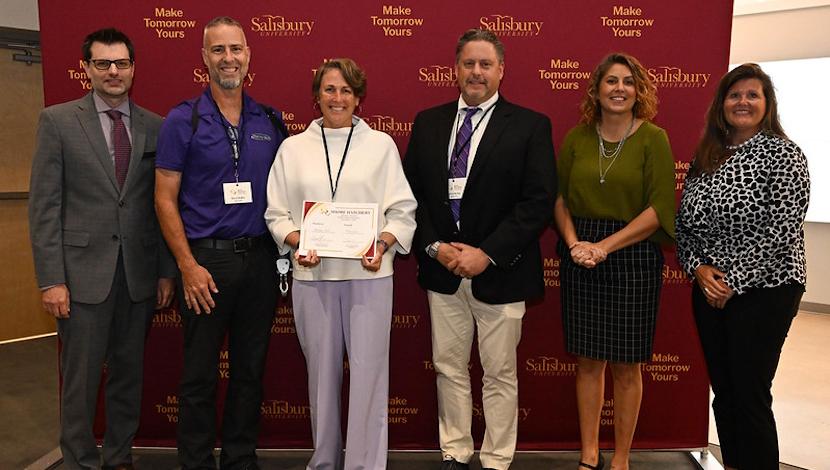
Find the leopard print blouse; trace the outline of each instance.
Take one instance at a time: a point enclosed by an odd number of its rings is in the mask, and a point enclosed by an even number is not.
[[[808,205],[810,184],[806,158],[799,147],[787,139],[760,132],[736,150],[735,154],[711,174],[704,174],[686,180],[676,222],[677,256],[685,271],[692,275],[701,264],[709,264],[726,273],[724,280],[738,295],[750,288],[774,287],[789,283],[806,284],[806,265],[803,224]]]

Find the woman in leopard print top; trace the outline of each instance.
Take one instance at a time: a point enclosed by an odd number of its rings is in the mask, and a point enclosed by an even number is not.
[[[809,198],[809,178],[806,159],[799,147],[788,139],[780,126],[774,89],[768,75],[756,64],[744,64],[724,75],[708,113],[706,127],[687,178],[676,223],[677,255],[684,268],[695,280],[692,296],[694,313],[714,394],[713,408],[726,468],[778,469],[778,445],[770,390],[782,347],[804,290],[806,276],[803,225]]]

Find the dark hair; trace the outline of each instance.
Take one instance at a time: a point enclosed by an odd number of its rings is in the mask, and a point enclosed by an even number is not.
[[[616,52],[608,55],[600,62],[592,73],[583,99],[580,106],[582,122],[591,125],[597,124],[601,119],[601,109],[598,96],[600,83],[612,66],[616,64],[624,65],[631,70],[637,94],[635,103],[632,110],[635,117],[645,120],[651,120],[657,113],[657,107],[658,101],[656,93],[656,87],[646,70],[636,58],[623,52]]]
[[[495,49],[500,63],[504,63],[504,46],[496,34],[489,30],[481,29],[469,29],[462,34],[459,38],[456,47],[456,62],[459,61],[462,49],[468,42],[475,41],[485,41],[491,43]]]
[[[747,79],[758,79],[761,83],[766,105],[765,114],[760,124],[761,129],[767,133],[788,139],[780,123],[777,106],[777,100],[771,78],[756,63],[746,63],[737,67],[723,76],[719,83],[713,100],[707,112],[705,125],[703,133],[694,153],[694,160],[688,174],[692,177],[705,173],[712,173],[722,164],[727,153],[728,135],[732,127],[726,120],[724,116],[724,103],[729,89],[739,81]]]
[[[363,100],[366,94],[367,82],[365,73],[352,59],[346,58],[338,58],[326,61],[319,66],[315,74],[312,84],[312,95],[315,100],[318,98],[323,75],[330,70],[339,70],[345,80],[352,89],[354,95]]]
[[[134,60],[134,48],[132,43],[128,36],[119,30],[112,28],[107,28],[98,30],[87,35],[82,45],[82,57],[85,62],[91,61],[91,47],[94,42],[98,42],[107,45],[122,43],[127,47],[130,61]]]

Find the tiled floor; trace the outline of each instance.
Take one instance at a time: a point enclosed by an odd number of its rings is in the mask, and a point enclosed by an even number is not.
[[[830,339],[830,315],[802,312],[796,318],[785,346],[774,387],[775,407],[780,437],[782,462],[810,470],[830,470]],[[57,446],[57,368],[54,337],[25,342],[0,345],[0,415],[4,424],[0,429],[0,469],[20,469]],[[640,452],[632,458],[632,468],[639,470],[696,468],[684,454],[668,452]],[[520,470],[573,469],[576,455],[572,453],[521,454],[512,467]],[[434,453],[395,453],[390,456],[389,470],[416,470],[435,469],[437,457]],[[262,462],[264,469],[303,469],[307,453],[292,452],[288,453],[266,453]],[[175,469],[174,451],[162,450],[136,453],[142,468]],[[711,441],[717,444],[717,435],[711,430]],[[794,468],[782,463],[781,469]]]

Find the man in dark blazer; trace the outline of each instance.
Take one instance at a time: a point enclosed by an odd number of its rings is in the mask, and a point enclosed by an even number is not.
[[[416,234],[413,250],[418,256],[418,282],[427,290],[431,314],[433,362],[437,376],[440,445],[443,458],[441,470],[466,469],[474,451],[471,430],[472,404],[468,363],[474,331],[478,330],[480,358],[484,371],[482,394],[484,415],[487,427],[480,453],[482,468],[502,470],[509,468],[515,450],[518,408],[516,358],[526,300],[544,294],[542,262],[538,238],[552,217],[556,186],[555,165],[550,122],[546,116],[512,104],[497,94],[504,70],[503,46],[493,32],[475,29],[463,33],[456,47],[456,68],[460,99],[419,113],[415,120],[404,164],[410,185],[418,201]]]
[[[41,113],[31,176],[29,216],[35,268],[45,310],[56,317],[61,347],[61,448],[66,469],[94,469],[102,466],[93,431],[98,388],[104,364],[108,367],[105,394],[106,428],[103,444],[103,467],[119,469],[132,468],[131,445],[139,423],[145,334],[155,307],[167,306],[173,297],[175,264],[161,238],[153,206],[155,146],[161,117],[132,103],[128,96],[134,73],[134,49],[128,37],[115,29],[103,29],[88,35],[82,47],[84,68],[94,91],[80,99],[47,108]]]

